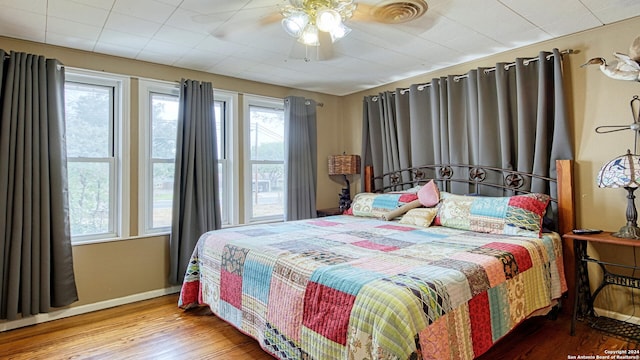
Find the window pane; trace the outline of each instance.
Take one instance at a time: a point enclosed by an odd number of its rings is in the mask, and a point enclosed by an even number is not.
[[[276,216],[280,216],[284,214],[284,207],[283,203],[284,192],[284,164],[254,164],[252,167],[252,202],[253,218]]]
[[[111,101],[112,87],[66,82],[65,87],[65,109],[67,144],[67,156],[72,157],[108,157],[112,155],[111,139],[112,135],[111,124],[111,113],[112,105]]]
[[[222,224],[228,224],[229,222],[228,213],[230,210],[228,205],[231,198],[231,194],[224,191],[226,185],[225,176],[225,166],[223,163],[224,160],[220,161],[219,159],[218,164],[218,189],[217,189],[221,207],[221,218]]]
[[[106,162],[97,163],[83,162],[68,162],[68,176],[71,230],[72,236],[98,234],[109,232],[109,220],[110,216],[109,211],[110,196],[109,191],[109,181],[110,177],[109,170],[110,164]]]
[[[151,118],[152,127],[152,158],[171,159],[175,158],[176,149],[178,106],[178,97],[170,95],[151,93],[152,119]]]
[[[225,102],[221,101],[215,101],[214,112],[215,116],[216,130],[217,156],[219,160],[221,159],[225,159],[226,155],[224,151],[224,130],[223,126],[224,122],[223,121],[225,117],[224,113]]]
[[[174,171],[175,167],[173,163],[154,163],[153,168],[153,215],[152,224],[153,228],[171,226],[172,218],[172,199],[174,179]]]
[[[251,160],[275,160],[284,161],[284,113],[282,109],[273,109],[255,106],[250,106],[250,124]]]

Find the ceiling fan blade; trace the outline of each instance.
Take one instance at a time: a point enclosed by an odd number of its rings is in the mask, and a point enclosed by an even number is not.
[[[630,47],[629,54],[630,57],[637,62],[640,62],[640,36],[639,36],[635,38]]]
[[[334,46],[329,33],[325,32],[319,32],[319,44],[320,44],[317,48],[317,54],[318,60],[331,60],[334,56]]]
[[[191,20],[196,23],[203,24],[209,24],[218,23],[218,22],[222,23],[228,20],[228,18],[235,12],[229,11],[223,12],[207,14],[203,14],[195,15],[191,16]]]
[[[357,5],[356,9],[353,14],[353,15],[347,22],[351,21],[368,22],[375,22],[379,21],[375,18],[374,13],[375,6],[369,4],[365,4],[360,2]]]
[[[210,33],[215,37],[223,39],[236,33],[248,33],[258,31],[263,27],[279,22],[282,18],[279,12],[269,12],[268,14],[256,17],[251,14],[240,14],[236,11],[232,12],[226,12],[192,16],[192,20],[197,23],[217,25]]]

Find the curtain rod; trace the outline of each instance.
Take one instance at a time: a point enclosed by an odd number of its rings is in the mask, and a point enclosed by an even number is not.
[[[324,105],[324,103],[320,102],[316,102],[316,106],[319,107],[323,107]],[[305,105],[309,105],[311,104],[310,100],[305,100]],[[176,83],[181,84],[181,81],[177,80],[175,80]],[[239,92],[236,94],[240,95],[244,95],[244,93]],[[216,89],[214,87],[214,93]]]
[[[65,65],[60,63],[56,66],[57,70],[62,70],[60,69],[65,68]],[[3,57],[5,59],[9,59],[11,58],[11,54],[6,52],[5,53]],[[26,53],[28,55],[38,56],[38,57],[43,55],[32,54]],[[58,59],[51,58],[47,58],[45,57],[46,60],[56,60]]]
[[[323,107],[324,105],[324,103],[320,102],[316,102],[316,106],[319,107]],[[307,99],[305,99],[305,105],[311,105],[311,100]],[[287,99],[284,100],[287,101]]]
[[[417,90],[421,91],[425,88],[431,86],[431,81],[426,83],[418,84]],[[523,60],[524,65],[527,65],[531,62],[538,61],[540,57],[534,57]],[[572,49],[567,49],[560,51],[561,55],[578,53]],[[467,74],[462,75],[457,75],[453,77],[453,81],[458,81],[465,78],[469,78]],[[505,71],[512,67],[516,65],[516,61],[505,65],[504,64]],[[485,68],[484,71],[485,73],[489,73],[495,71],[497,67]],[[399,90],[401,94],[405,94],[406,92],[410,91],[410,88],[404,88]],[[546,60],[550,60],[555,54],[550,54],[546,56]],[[376,95],[372,97],[373,101],[377,101],[378,96]],[[393,91],[392,94],[395,95],[397,91]],[[445,82],[447,79],[445,77]]]

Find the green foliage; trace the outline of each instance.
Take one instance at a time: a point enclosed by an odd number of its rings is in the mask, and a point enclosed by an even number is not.
[[[91,163],[69,162],[68,167],[69,199],[70,210],[71,230],[73,236],[109,232],[109,167],[108,163]]]
[[[113,141],[111,137],[111,89],[107,87],[91,86],[71,83],[67,84],[65,95],[66,138],[68,161],[68,179],[71,231],[74,236],[109,232],[110,174],[109,170],[110,164],[108,158],[113,156]],[[89,158],[98,158],[93,163]]]

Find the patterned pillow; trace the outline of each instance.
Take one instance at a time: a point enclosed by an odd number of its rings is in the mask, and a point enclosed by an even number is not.
[[[425,227],[430,227],[434,219],[437,214],[438,209],[434,207],[432,208],[417,208],[409,210],[400,220],[399,223],[403,224],[420,226]]]
[[[354,216],[381,218],[385,214],[394,210],[399,207],[409,203],[417,199],[417,195],[409,193],[385,193],[381,194],[375,193],[358,193],[354,198],[351,205],[351,211]]]
[[[438,219],[440,225],[448,227],[479,232],[540,238],[543,220],[550,197],[544,194],[535,194],[519,195],[508,197],[497,197],[465,196],[448,194],[442,200],[438,209]]]

